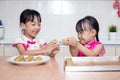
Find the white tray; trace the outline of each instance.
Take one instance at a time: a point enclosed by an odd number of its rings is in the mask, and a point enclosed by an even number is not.
[[[103,57],[65,57],[65,71],[116,71],[120,70],[120,57],[118,56],[105,56]],[[73,65],[67,66],[66,63],[66,58],[71,58],[73,62]]]

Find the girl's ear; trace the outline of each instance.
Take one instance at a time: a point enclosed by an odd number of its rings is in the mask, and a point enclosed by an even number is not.
[[[91,31],[93,36],[95,36],[97,32],[95,31],[97,30],[93,29]]]
[[[26,29],[25,28],[25,24],[23,23],[20,24],[22,30]]]

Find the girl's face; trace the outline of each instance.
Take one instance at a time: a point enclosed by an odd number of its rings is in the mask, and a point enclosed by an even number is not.
[[[36,37],[39,32],[41,28],[41,25],[38,21],[37,17],[35,16],[34,20],[33,21],[33,22],[30,21],[25,24],[23,23],[22,22],[21,26],[24,31],[23,34],[32,40]]]
[[[96,32],[94,29],[90,29],[92,30],[87,30],[80,32],[78,32],[78,39],[79,39],[81,44],[83,44],[83,45],[88,43],[93,40],[94,40]]]

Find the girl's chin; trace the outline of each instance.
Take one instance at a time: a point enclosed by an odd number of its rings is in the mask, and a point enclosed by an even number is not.
[[[34,38],[38,35],[34,35],[32,37]]]
[[[38,32],[33,32],[32,35],[34,36],[38,35]]]
[[[83,46],[85,43],[86,42],[80,41],[80,42]]]
[[[33,34],[34,38],[35,37],[39,34],[35,33],[37,34]]]

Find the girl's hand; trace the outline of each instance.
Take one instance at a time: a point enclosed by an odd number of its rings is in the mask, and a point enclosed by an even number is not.
[[[53,50],[58,46],[58,44],[57,40],[54,40],[52,41],[46,45],[46,46],[41,49],[43,49],[45,54],[50,54],[52,51]]]
[[[77,46],[78,42],[76,38],[75,37],[71,37],[67,40],[69,40],[69,45],[73,46]]]
[[[69,46],[69,38],[65,39],[63,39],[62,42],[63,45],[68,46]]]
[[[52,50],[51,54],[49,56],[53,57],[59,52],[60,48],[58,45],[56,48]]]
[[[68,46],[76,46],[78,43],[77,39],[74,37],[70,37],[66,39],[64,39],[62,40],[62,44]]]

